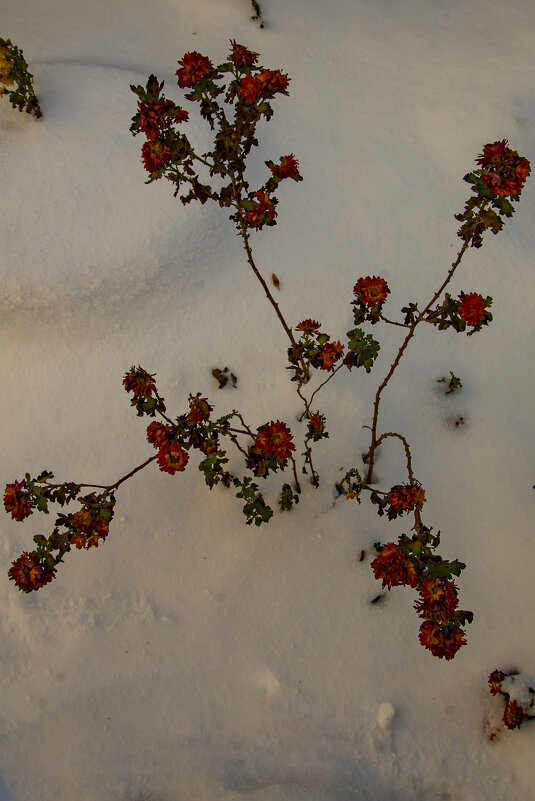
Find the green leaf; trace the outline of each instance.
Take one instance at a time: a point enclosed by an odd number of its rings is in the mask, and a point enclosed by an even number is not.
[[[366,334],[361,328],[356,328],[346,333],[349,339],[347,348],[357,354],[356,367],[364,366],[367,372],[370,372],[374,361],[378,356],[380,348],[379,342],[375,340],[371,334]]]
[[[248,199],[244,199],[240,201],[240,206],[246,211],[251,211],[257,208],[257,203],[254,201]]]
[[[439,578],[450,578],[452,574],[458,576],[466,566],[465,564],[457,560],[451,562],[444,560],[439,562],[429,561],[426,565],[427,568],[426,577]]]

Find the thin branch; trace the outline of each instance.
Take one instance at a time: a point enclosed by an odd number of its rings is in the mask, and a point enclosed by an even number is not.
[[[373,418],[371,427],[372,433],[370,448],[368,452],[368,470],[366,480],[368,483],[372,481],[375,453],[377,442],[377,427],[380,401],[382,393],[389,382],[397,367],[410,341],[414,335],[417,326],[423,319],[432,306],[440,296],[452,278],[463,257],[466,250],[470,244],[470,240],[466,240],[463,245],[457,256],[440,288],[435,293],[424,309],[410,326],[407,334],[389,371],[377,391],[374,404]]]

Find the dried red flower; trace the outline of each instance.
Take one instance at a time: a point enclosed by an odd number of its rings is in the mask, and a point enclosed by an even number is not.
[[[402,548],[394,543],[387,543],[371,564],[372,569],[377,580],[381,579],[383,588],[386,587],[390,588],[394,586],[407,585],[414,588],[418,585],[419,577],[414,565],[410,560]]]
[[[209,58],[204,56],[196,51],[192,51],[185,54],[184,57],[177,62],[182,67],[176,73],[178,80],[178,86],[181,88],[191,88],[198,82],[203,80],[214,71],[213,65]]]
[[[294,179],[299,176],[299,163],[293,154],[291,154],[281,157],[280,164],[271,167],[272,174],[281,179],[288,178]]]
[[[476,163],[477,163],[484,167],[489,166],[492,162],[493,158],[504,153],[507,145],[507,141],[505,138],[504,140],[495,142],[491,144],[486,144],[483,149],[483,153],[476,158]]]
[[[30,552],[25,552],[17,559],[12,564],[12,566],[8,572],[9,579],[14,581],[19,590],[28,593],[44,586],[55,578],[56,568],[49,569],[44,566],[37,552]]]
[[[164,445],[169,444],[169,435],[171,427],[155,420],[147,428],[147,439],[149,443],[153,445],[156,449],[160,449]]]
[[[359,278],[353,289],[355,295],[360,302],[371,308],[383,305],[390,291],[387,282],[379,276],[367,276]]]
[[[236,67],[250,67],[256,64],[258,60],[259,54],[251,51],[243,45],[237,44],[235,40],[230,40],[231,48],[230,58]]]
[[[265,70],[259,73],[258,73],[256,77],[262,88],[262,95],[265,96],[273,93],[286,91],[290,80],[286,74],[282,74],[280,70]]]
[[[217,452],[219,447],[219,440],[216,434],[214,437],[207,439],[201,443],[199,447],[201,451],[207,455],[211,455]]]
[[[262,86],[255,75],[250,74],[241,79],[240,84],[239,92],[244,101],[248,103],[252,103],[262,96]]]
[[[267,455],[272,454],[277,458],[285,460],[289,458],[295,449],[293,442],[293,437],[290,428],[278,419],[276,422],[272,421],[259,429],[255,442],[255,447],[260,448]]]
[[[136,367],[132,366],[123,379],[123,384],[127,392],[133,392],[135,396],[142,397],[150,397],[156,389],[154,381],[155,376],[148,373],[140,366]]]
[[[273,219],[278,215],[273,204],[267,193],[258,190],[255,195],[259,202],[256,208],[247,212],[247,218],[249,223],[252,227],[259,228],[264,224],[266,215]]]
[[[296,330],[306,333],[314,333],[319,331],[321,323],[311,319],[307,318],[301,322],[296,326]]]
[[[98,510],[86,507],[71,516],[71,525],[74,532],[71,537],[71,544],[75,545],[78,549],[88,549],[91,547],[98,547],[99,540],[105,540],[109,532],[109,521],[103,518]]]
[[[189,399],[190,410],[187,416],[189,421],[192,423],[200,422],[208,420],[213,407],[208,403],[207,398],[203,398],[199,392],[194,396],[190,394]]]
[[[502,681],[506,678],[506,674],[504,672],[497,670],[492,671],[488,678],[489,688],[490,693],[494,696],[500,694],[507,697],[507,694],[502,690],[501,685]]]
[[[467,324],[474,327],[480,325],[488,315],[486,309],[488,305],[480,294],[474,292],[466,294],[461,293],[460,300],[460,304],[458,309],[459,315]]]
[[[421,617],[427,620],[431,620],[446,623],[450,622],[458,605],[458,601],[455,584],[450,580],[436,578],[426,578],[421,581],[419,586],[420,600],[415,603],[415,608]]]
[[[341,342],[337,341],[335,342],[328,342],[324,344],[318,355],[321,369],[326,370],[334,370],[335,363],[343,356],[344,348]]]
[[[138,104],[138,124],[141,131],[146,135],[147,139],[153,141],[159,137],[161,127],[167,124],[171,117],[175,123],[180,123],[188,120],[189,116],[188,112],[176,105],[171,100],[164,99],[157,101],[151,101],[145,102],[141,100]]]
[[[163,167],[171,161],[171,153],[168,147],[159,139],[154,139],[144,143],[142,147],[142,160],[145,168],[150,174]]]
[[[321,416],[319,412],[317,412],[312,415],[308,417],[308,425],[310,429],[313,433],[323,433],[324,424]]]
[[[189,460],[189,454],[177,443],[169,443],[161,447],[157,458],[157,462],[161,471],[171,474],[184,471]]]
[[[392,488],[388,494],[386,500],[397,512],[408,511],[412,511],[417,508],[420,510],[425,502],[425,490],[418,484],[413,485],[398,485]]]
[[[448,660],[453,659],[459,649],[466,644],[466,639],[464,630],[458,627],[451,628],[435,621],[426,620],[420,627],[419,638],[421,644],[435,656],[440,658],[444,658]]]
[[[530,717],[521,705],[517,703],[517,701],[513,699],[506,704],[502,719],[505,725],[509,729],[520,728],[521,724]]]
[[[25,491],[25,480],[20,482],[16,481],[12,484],[7,484],[5,489],[4,498],[4,505],[7,513],[11,513],[12,519],[22,521],[32,514],[35,503]]]
[[[507,146],[507,139],[484,145],[483,152],[476,160],[489,173],[482,175],[482,180],[495,195],[506,197],[511,197],[520,194],[527,178],[531,171],[529,161]]]

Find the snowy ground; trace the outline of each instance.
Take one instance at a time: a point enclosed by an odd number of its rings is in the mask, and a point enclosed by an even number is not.
[[[384,346],[372,375],[343,374],[324,391],[322,405],[331,437],[316,447],[322,487],[306,487],[298,509],[260,529],[245,527],[238,500],[221,488],[209,493],[195,468],[172,478],[151,466],[121,488],[109,540],[96,550],[68,554],[57,581],[28,597],[1,579],[0,801],[298,801],[480,801],[526,801],[535,781],[535,724],[488,742],[482,729],[490,704],[485,678],[494,667],[535,674],[532,520],[535,506],[532,402],[533,176],[512,220],[480,250],[471,249],[451,291],[478,291],[493,296],[493,323],[473,338],[432,330],[419,332],[382,404],[383,430],[402,430],[413,447],[415,470],[427,491],[426,519],[443,532],[442,554],[468,564],[459,582],[462,606],[475,612],[468,643],[451,663],[436,659],[419,646],[411,592],[399,589],[371,607],[379,588],[369,567],[373,541],[394,539],[404,528],[379,518],[372,507],[336,499],[333,484],[366,448],[371,400],[398,347],[396,330],[374,331]],[[0,101],[0,292],[4,413],[1,417],[2,483],[50,468],[59,480],[110,483],[152,454],[120,380],[132,363],[155,373],[171,414],[184,411],[189,392],[208,394],[221,414],[239,407],[253,427],[279,417],[299,432],[297,399],[284,369],[286,343],[224,212],[215,207],[179,204],[164,182],[145,187],[139,142],[128,130],[137,103],[128,86],[154,72],[179,103],[175,61],[194,49],[222,62],[231,37],[262,53],[262,62],[291,75],[290,98],[280,98],[251,165],[251,183],[264,181],[264,160],[295,152],[305,181],[280,187],[279,225],[255,235],[253,245],[260,268],[281,280],[280,304],[289,320],[317,318],[336,340],[351,327],[350,293],[358,276],[381,274],[391,286],[390,309],[430,298],[458,250],[456,213],[469,193],[462,179],[485,143],[504,138],[523,155],[535,160],[535,110],[532,85],[535,8],[529,0],[332,0],[262,0],[266,28],[251,21],[249,0],[4,0],[0,33],[24,49],[45,117],[37,122]],[[0,518],[3,573],[47,521],[35,515],[23,524]],[[385,488],[400,480],[403,461],[395,443],[384,450],[376,470]],[[239,376],[238,388],[219,391],[210,370],[227,365]],[[464,381],[461,393],[445,397],[435,380],[452,370]],[[192,138],[203,142],[202,121],[192,118]]]

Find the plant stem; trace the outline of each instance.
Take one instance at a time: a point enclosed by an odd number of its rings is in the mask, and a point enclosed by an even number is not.
[[[375,451],[378,445],[377,430],[379,407],[382,393],[388,384],[394,373],[410,341],[414,335],[417,326],[424,318],[431,307],[441,295],[453,276],[463,257],[465,252],[470,244],[470,240],[466,240],[463,245],[442,284],[423,310],[409,327],[409,330],[385,378],[379,387],[375,396],[373,416],[371,431],[371,441],[370,448],[368,452],[368,469],[366,479],[366,483],[371,483],[373,474]]]
[[[157,455],[154,455],[141,464],[136,467],[127,474],[111,485],[80,484],[78,485],[79,487],[96,488],[100,488],[109,492],[116,489],[125,481],[141,470],[145,468],[148,464],[157,459]],[[49,486],[58,487],[62,485],[51,485]]]

